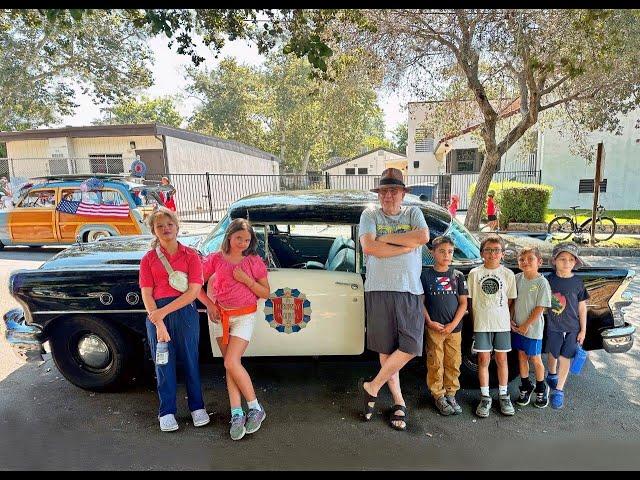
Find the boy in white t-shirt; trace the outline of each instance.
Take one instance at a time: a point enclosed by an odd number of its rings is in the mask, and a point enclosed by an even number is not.
[[[471,300],[474,326],[474,349],[478,354],[478,372],[481,394],[480,402],[476,410],[476,415],[483,418],[488,417],[491,409],[492,400],[489,394],[489,365],[492,351],[494,350],[498,373],[500,410],[503,415],[513,415],[515,411],[508,393],[508,367],[507,354],[511,349],[510,305],[517,296],[514,272],[500,264],[503,257],[503,242],[498,236],[490,236],[482,240],[480,249],[484,264],[471,270],[468,276],[468,296]]]

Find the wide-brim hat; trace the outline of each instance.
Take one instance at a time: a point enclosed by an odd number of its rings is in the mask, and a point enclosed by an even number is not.
[[[560,253],[565,252],[570,253],[576,259],[576,263],[575,268],[581,268],[584,264],[578,253],[578,247],[576,243],[570,242],[564,242],[558,244],[553,248],[552,255],[552,263],[554,264],[557,257]]]
[[[405,186],[402,172],[396,168],[386,168],[382,173],[377,187],[370,190],[377,193],[382,189],[387,188],[400,187],[406,192],[410,190]]]

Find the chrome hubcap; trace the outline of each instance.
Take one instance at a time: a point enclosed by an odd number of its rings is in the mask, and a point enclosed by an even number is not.
[[[89,367],[99,369],[104,368],[109,364],[110,356],[108,347],[104,341],[98,336],[94,334],[87,334],[82,336],[78,343],[78,353],[83,362]]]

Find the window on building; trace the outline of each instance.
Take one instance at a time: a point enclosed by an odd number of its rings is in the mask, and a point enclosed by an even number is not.
[[[348,175],[355,175],[356,173],[356,169],[354,168],[345,168],[345,174]]]
[[[415,168],[419,168],[419,161],[414,161],[413,163],[413,167]]]
[[[457,172],[475,172],[475,164],[477,156],[477,149],[457,149],[456,152]]]
[[[594,179],[580,179],[579,184],[579,193],[593,193],[594,189]],[[600,183],[600,193],[606,192],[607,184],[607,179],[603,179]]]
[[[358,175],[368,175],[368,168],[358,168]]]
[[[69,174],[69,167],[68,162],[64,155],[60,153],[53,153],[52,157],[49,161],[49,171],[51,175]]]
[[[124,173],[124,168],[123,163],[122,154],[89,154],[90,164],[91,173]]]
[[[417,128],[415,132],[415,152],[433,152],[434,147],[434,143],[433,134],[424,128]]]

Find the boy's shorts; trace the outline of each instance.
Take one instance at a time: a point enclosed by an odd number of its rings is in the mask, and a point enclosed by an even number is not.
[[[474,332],[474,342],[472,346],[472,351],[481,352],[489,352],[493,351],[500,352],[507,352],[511,351],[511,332],[505,331],[507,332]]]
[[[488,215],[488,221],[493,221],[497,220],[497,216],[495,215]]]
[[[366,333],[368,349],[383,354],[392,354],[396,349],[406,353],[421,356],[424,348],[423,340],[425,324],[422,308],[421,295],[415,295],[408,292],[371,291],[365,293],[365,298],[367,325]]]
[[[552,355],[556,360],[560,356],[567,358],[573,358],[575,354],[577,345],[577,338],[578,332],[565,332],[547,331],[546,346],[546,351]]]
[[[249,314],[229,317],[229,336],[233,336],[241,338],[250,343],[256,320],[256,312]],[[218,323],[212,322],[214,336],[217,338],[223,337],[223,330],[222,323],[220,320]]]
[[[511,345],[514,350],[522,351],[529,356],[533,356],[540,355],[542,351],[542,339],[534,339],[527,337],[515,332],[511,332]]]

